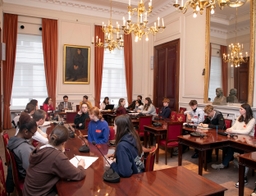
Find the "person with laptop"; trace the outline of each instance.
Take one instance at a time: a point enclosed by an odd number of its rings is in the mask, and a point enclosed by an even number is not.
[[[233,126],[227,129],[226,131],[229,135],[230,134],[249,135],[254,137],[255,131],[254,126],[255,128],[255,118],[254,118],[252,110],[249,104],[242,104],[239,110],[240,113],[240,117],[237,118]],[[234,160],[234,152],[239,150],[237,150],[231,147],[223,148],[224,158],[221,164],[213,164],[210,166],[214,169],[221,169],[226,168],[231,160]],[[245,172],[245,176],[244,180],[246,185],[248,181],[247,178],[248,168],[246,168]],[[238,187],[239,187],[239,183],[236,183],[235,186]],[[238,153],[242,153],[244,152],[240,152]]]
[[[105,110],[106,106],[109,105],[109,97],[105,97],[103,101],[100,105],[100,109],[103,110]]]
[[[65,95],[63,97],[63,102],[60,102],[59,106],[58,107],[59,111],[70,110],[72,110],[72,106],[71,102],[68,101],[68,97],[69,96]]]

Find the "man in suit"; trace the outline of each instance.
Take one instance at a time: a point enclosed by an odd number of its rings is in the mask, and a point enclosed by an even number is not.
[[[60,102],[59,107],[58,105],[59,111],[68,110],[72,110],[72,106],[71,102],[68,102],[68,97],[69,96],[65,95],[63,97],[63,102]]]

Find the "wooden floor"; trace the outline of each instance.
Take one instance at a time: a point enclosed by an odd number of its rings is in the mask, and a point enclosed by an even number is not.
[[[225,193],[226,196],[233,196],[238,195],[238,190],[234,185],[238,180],[238,168],[234,168],[233,164],[231,163],[228,169],[216,170],[214,170],[209,166],[213,163],[209,163],[207,172],[203,171],[203,176],[219,184],[228,189]],[[175,167],[178,166],[178,157],[174,155],[171,159],[169,155],[167,166],[164,163],[164,151],[160,149],[159,163],[155,165],[155,170],[158,170],[171,167]],[[183,166],[190,170],[191,170],[196,173],[198,172],[197,161],[197,159],[192,159],[191,156],[193,155],[194,151],[195,150],[191,149],[190,150],[183,154]],[[249,171],[249,173],[248,178],[249,182],[245,187],[245,194],[243,195],[247,196],[250,195],[254,188],[256,179],[256,176],[253,177],[251,174],[253,172]],[[0,155],[2,158],[5,162],[5,158],[3,144],[2,139],[0,139]],[[12,130],[8,130],[8,132],[10,136],[14,135],[15,131],[14,129],[10,129]],[[213,153],[213,160],[215,160],[215,156]],[[5,175],[6,173],[6,167],[4,167],[5,169]],[[12,194],[12,196],[16,195]]]

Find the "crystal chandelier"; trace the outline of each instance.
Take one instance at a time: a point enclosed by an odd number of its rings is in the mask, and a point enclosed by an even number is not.
[[[173,5],[176,9],[180,10],[184,15],[190,6],[193,10],[193,17],[196,18],[199,12],[202,16],[204,9],[210,9],[210,13],[213,14],[215,13],[215,9],[217,4],[221,10],[222,9],[227,5],[231,7],[238,7],[243,5],[247,0],[187,0],[184,4],[184,0],[175,0],[175,2]]]
[[[120,30],[121,30],[120,26],[117,21],[116,23],[116,27],[115,28],[112,24],[112,0],[110,0],[110,20],[108,21],[108,25],[105,25],[103,21],[102,24],[102,30],[104,34],[104,40],[102,40],[96,36],[95,45],[97,47],[104,47],[104,48],[109,50],[110,51],[114,50],[116,48],[120,49],[120,48],[124,47],[124,41],[122,35],[120,34]],[[92,40],[92,44],[94,44],[94,37]]]
[[[162,32],[165,28],[164,24],[164,20],[162,17],[161,22],[159,16],[157,22],[154,22],[154,25],[150,27],[148,25],[148,17],[152,11],[153,7],[152,4],[152,0],[149,1],[148,6],[148,10],[147,10],[143,1],[144,0],[140,0],[138,7],[132,8],[131,4],[131,0],[129,0],[128,11],[128,18],[126,21],[124,16],[123,18],[123,22],[122,29],[126,35],[132,33],[135,35],[135,42],[139,41],[145,34],[145,40],[148,41],[148,35],[150,34],[154,35],[159,32]],[[133,23],[132,20],[132,16],[136,14],[137,12],[137,22]]]
[[[229,46],[229,48],[230,54],[227,54],[227,56],[224,52],[223,57],[223,61],[226,63],[231,63],[231,67],[240,67],[240,64],[245,63],[247,63],[249,59],[248,57],[248,53],[246,51],[245,54],[245,58],[243,55],[243,44],[241,44],[237,42],[238,43],[233,44],[232,42]],[[235,30],[236,34],[235,37],[235,41],[236,43],[237,33],[237,7],[236,10],[236,15]]]

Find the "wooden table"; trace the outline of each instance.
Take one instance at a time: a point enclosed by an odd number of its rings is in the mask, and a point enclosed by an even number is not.
[[[256,169],[256,152],[251,152],[253,153],[248,153],[239,155],[239,196],[243,196],[244,194],[244,179],[245,167],[249,167],[255,169]]]
[[[144,144],[146,148],[148,143],[148,138],[149,134],[147,133],[153,134],[156,138],[156,143],[158,143],[159,145],[160,137],[161,135],[166,134],[167,130],[167,129],[162,126],[160,127],[156,127],[152,125],[148,126],[145,125],[144,128]],[[158,163],[159,157],[159,148],[157,148],[156,153],[156,163]]]

